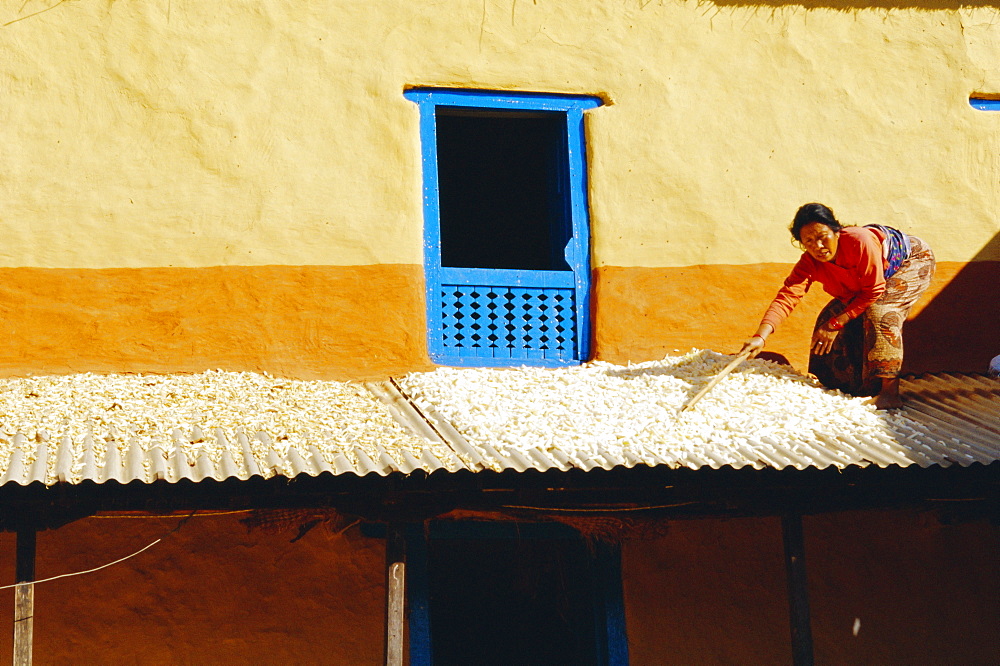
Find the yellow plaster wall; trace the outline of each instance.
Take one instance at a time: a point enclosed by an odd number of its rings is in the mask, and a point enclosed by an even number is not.
[[[994,1],[963,10],[936,3],[865,7],[852,3],[806,8],[800,5],[633,0],[579,1],[455,0],[440,4],[395,0],[306,3],[288,0],[118,2],[93,0],[43,4],[38,0],[2,0],[0,18],[0,265],[63,268],[414,264],[422,262],[421,180],[416,107],[401,96],[406,86],[423,85],[599,94],[610,102],[587,117],[594,264],[598,266],[669,267],[793,262],[785,227],[798,204],[815,199],[829,203],[846,223],[891,223],[929,240],[942,262],[1000,258],[997,248],[981,253],[1000,230],[1000,115],[974,111],[967,103],[970,93],[1000,93],[1000,14]]]

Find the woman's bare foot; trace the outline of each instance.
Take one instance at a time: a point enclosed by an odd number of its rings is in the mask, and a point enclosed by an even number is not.
[[[883,378],[881,390],[875,400],[875,407],[880,410],[897,409],[903,407],[903,402],[899,394],[899,382],[898,378]]]

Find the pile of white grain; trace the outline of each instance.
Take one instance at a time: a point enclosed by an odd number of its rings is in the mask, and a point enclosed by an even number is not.
[[[589,457],[598,455],[601,448],[618,456],[631,449],[645,460],[644,449],[673,460],[690,453],[709,453],[729,460],[736,447],[767,437],[786,442],[814,439],[816,432],[831,436],[892,435],[889,424],[906,418],[876,411],[870,400],[823,389],[819,384],[788,367],[758,359],[745,362],[690,409],[682,414],[678,409],[733,358],[706,350],[693,350],[689,354],[624,367],[602,362],[557,369],[519,368],[515,370],[438,368],[434,372],[410,374],[401,381],[404,391],[442,415],[473,445],[489,443],[505,455],[515,450],[523,454],[533,447]]]
[[[905,417],[877,412],[868,400],[829,391],[787,367],[760,360],[747,361],[685,414],[678,408],[732,358],[714,352],[694,350],[688,354],[653,362],[621,366],[598,362],[567,368],[469,369],[447,368],[405,376],[399,383],[409,396],[449,420],[472,445],[490,445],[503,453],[560,450],[578,459],[597,456],[602,449],[619,456],[631,449],[642,460],[649,451],[669,460],[700,452],[731,460],[735,450],[766,437],[790,443],[817,435],[891,436],[892,424],[906,423]],[[5,469],[16,447],[30,466],[41,442],[47,446],[51,480],[58,447],[68,438],[76,452],[74,474],[82,473],[84,440],[100,462],[114,446],[122,456],[136,444],[145,452],[157,446],[168,456],[178,448],[191,460],[205,455],[218,464],[226,449],[235,460],[243,459],[241,433],[262,470],[272,451],[285,458],[291,446],[306,459],[314,448],[331,465],[339,454],[356,463],[359,450],[376,461],[383,450],[398,458],[403,449],[418,459],[426,448],[444,461],[451,455],[443,446],[410,434],[394,421],[387,408],[361,385],[342,382],[280,379],[258,373],[214,371],[184,375],[88,374],[0,379],[0,471]]]
[[[377,460],[379,446],[389,450],[405,449],[417,456],[429,443],[406,433],[393,419],[386,408],[362,386],[343,382],[278,379],[263,373],[211,371],[205,373],[165,375],[120,374],[101,375],[88,373],[60,376],[36,376],[0,380],[0,454],[0,466],[5,465],[18,433],[28,439],[21,444],[25,454],[33,456],[39,442],[48,442],[50,461],[54,461],[56,448],[65,437],[78,447],[89,435],[98,460],[103,460],[110,446],[116,446],[122,455],[136,442],[145,452],[157,445],[167,454],[180,447],[191,461],[204,454],[218,464],[225,447],[237,461],[243,457],[237,435],[246,434],[255,459],[262,465],[271,450],[284,457],[292,446],[306,458],[313,445],[330,464],[339,452],[353,460],[355,447]],[[254,438],[260,432],[267,437]]]

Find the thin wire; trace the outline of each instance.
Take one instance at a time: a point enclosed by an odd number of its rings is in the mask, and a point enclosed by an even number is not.
[[[197,510],[194,510],[180,521],[176,526],[164,535],[136,552],[114,561],[91,569],[63,574],[48,578],[31,581],[24,581],[10,585],[0,586],[0,590],[15,588],[24,585],[32,585],[69,577],[95,572],[125,561],[142,553],[170,536],[177,531],[189,520],[194,516]]]
[[[127,560],[145,551],[160,542],[165,537],[161,537],[138,551],[120,559],[95,568],[83,571],[69,573],[43,579],[31,581],[26,581],[9,585],[0,586],[0,590],[8,589],[30,584],[32,585],[51,581],[63,578],[95,572]]]
[[[574,508],[552,507],[543,507],[512,505],[502,505],[503,508],[514,509],[526,509],[550,512],[597,513],[610,513],[640,511],[684,506],[699,503],[696,501],[687,501],[678,503],[652,506],[607,508]]]
[[[134,515],[126,514],[104,513],[105,514],[86,516],[85,519],[172,519],[178,517],[175,515]],[[243,510],[217,511],[209,511],[200,513],[195,516],[190,515],[187,517],[209,517],[248,513],[255,511],[254,509],[245,509]]]

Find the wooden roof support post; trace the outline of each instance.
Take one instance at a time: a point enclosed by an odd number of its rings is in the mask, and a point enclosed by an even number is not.
[[[807,576],[804,552],[804,541],[801,514],[787,514],[782,517],[782,525],[790,614],[791,635],[794,666],[812,666],[814,662],[807,584]]]
[[[385,660],[386,666],[402,666],[404,662],[405,591],[405,538],[402,526],[395,524],[389,524],[386,535],[386,592],[387,596],[386,611]]]
[[[15,588],[13,666],[28,666],[32,665],[33,639],[33,597],[35,573],[36,532],[33,527],[18,527],[16,539],[16,580],[18,584]]]

